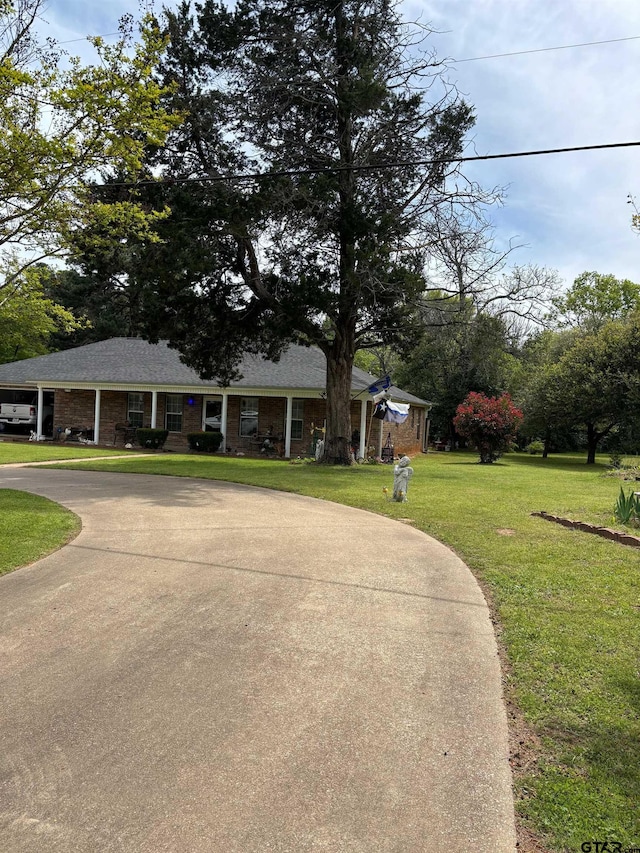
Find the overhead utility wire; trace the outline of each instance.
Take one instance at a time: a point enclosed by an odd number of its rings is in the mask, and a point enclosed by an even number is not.
[[[450,59],[449,61],[457,64],[482,60],[554,51],[622,42],[634,40],[639,40],[640,36],[631,36],[590,42],[580,43],[517,51],[459,59]],[[62,41],[53,42],[55,44],[64,45],[88,40],[90,38],[103,38],[120,35],[119,31],[110,33],[100,34],[97,36],[88,36]]]
[[[389,169],[442,164],[483,161],[573,152],[633,147],[640,147],[640,141],[536,150],[498,154],[480,155],[410,161],[398,161],[385,163],[326,167],[313,169],[285,170],[242,174],[214,175],[197,177],[152,179],[133,182],[112,182],[98,186],[105,188],[120,186],[131,187],[149,185],[170,185],[194,183],[212,183],[226,181],[243,181],[322,174],[330,174],[347,171],[381,171]]]
[[[457,64],[465,62],[479,61],[487,59],[500,58],[521,55],[530,54],[583,47],[628,41],[640,39],[640,36],[632,36],[598,41],[557,46],[542,48],[517,51],[460,59],[451,59],[450,61]]]
[[[96,36],[88,36],[80,37],[73,39],[62,41],[57,41],[52,43],[59,45],[63,45],[85,41],[89,40],[91,38],[105,38],[113,36],[118,36],[122,34],[119,32],[113,32],[111,33],[99,34]]]

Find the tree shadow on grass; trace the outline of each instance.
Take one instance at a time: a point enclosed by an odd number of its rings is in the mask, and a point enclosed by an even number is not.
[[[539,456],[510,453],[502,459],[492,463],[480,463],[478,459],[460,459],[453,461],[447,460],[447,465],[458,466],[480,466],[484,468],[519,466],[527,468],[536,468],[540,470],[547,470],[570,471],[574,473],[592,473],[597,472],[602,473],[610,469],[605,463],[586,464],[586,457],[556,457],[550,456],[545,459]]]
[[[577,473],[590,473],[597,472],[601,473],[608,470],[608,466],[603,463],[587,464],[586,459],[586,453],[584,457],[555,457],[551,456],[545,459],[539,456],[514,454],[509,457],[509,461],[516,465],[527,467],[535,467],[541,469],[549,469],[571,471]]]
[[[637,845],[640,838],[640,813],[635,806],[640,800],[640,719],[638,713],[640,706],[640,682],[634,675],[628,674],[611,678],[605,688],[610,691],[606,698],[620,710],[614,715],[608,715],[606,719],[568,725],[559,720],[551,720],[538,731],[539,736],[550,738],[555,744],[556,760],[549,763],[550,785],[554,785],[553,777],[564,777],[575,788],[580,788],[576,795],[583,812],[590,809],[593,816],[592,831],[595,837],[601,832],[618,832],[617,840],[627,845]]]
[[[640,836],[640,812],[632,805],[640,800],[640,762],[638,758],[638,725],[626,721],[617,725],[595,724],[567,728],[552,724],[544,728],[539,734],[551,738],[559,749],[559,762],[555,767],[557,774],[570,776],[576,773],[585,780],[584,797],[591,798],[594,817],[593,832],[609,829],[614,821],[621,823],[620,830],[626,834],[625,843],[637,843]],[[603,805],[606,801],[613,805],[608,815],[603,814]],[[606,822],[606,826],[597,826],[597,816]]]

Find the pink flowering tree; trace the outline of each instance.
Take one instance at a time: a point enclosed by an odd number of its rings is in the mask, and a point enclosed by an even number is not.
[[[514,406],[509,395],[505,394],[499,397],[488,397],[480,393],[471,392],[457,408],[453,423],[457,433],[471,442],[479,452],[481,463],[493,463],[510,445],[523,418],[522,412]]]

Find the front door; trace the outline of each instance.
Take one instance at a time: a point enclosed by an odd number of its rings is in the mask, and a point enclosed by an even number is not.
[[[203,409],[203,423],[202,427],[203,431],[221,431],[222,401],[222,396],[211,397],[205,398]]]

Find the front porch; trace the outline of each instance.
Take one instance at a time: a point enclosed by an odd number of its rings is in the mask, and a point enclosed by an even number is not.
[[[87,434],[91,433],[96,443],[103,446],[125,446],[127,433],[120,426],[126,424],[132,429],[143,427],[167,429],[169,434],[165,447],[170,450],[188,451],[187,434],[202,431],[220,431],[223,436],[222,451],[260,455],[267,437],[273,443],[276,455],[286,458],[309,455],[315,451],[315,443],[321,435],[325,417],[326,402],[318,397],[270,396],[227,393],[214,395],[147,391],[119,391],[100,389],[56,389],[54,404],[54,437],[58,429],[84,430]],[[354,430],[359,428],[361,419],[367,408],[366,401],[355,401],[353,409]]]
[[[226,391],[219,394],[188,393],[181,391],[87,389],[55,389],[53,438],[63,430],[81,431],[98,445],[107,447],[122,446],[131,442],[132,431],[139,427],[167,429],[169,434],[165,446],[167,450],[188,451],[188,433],[214,430],[223,433],[221,451],[256,456],[265,455],[292,458],[314,455],[316,442],[322,437],[326,414],[326,401],[320,396],[301,396],[258,393],[251,394]],[[371,401],[360,397],[351,401],[352,438],[355,456],[379,455],[389,435],[397,452],[415,453],[423,450],[424,430],[424,411],[413,407],[406,423],[399,425],[371,419]],[[267,438],[273,446],[273,450],[263,447]],[[121,429],[126,424],[130,430]]]

